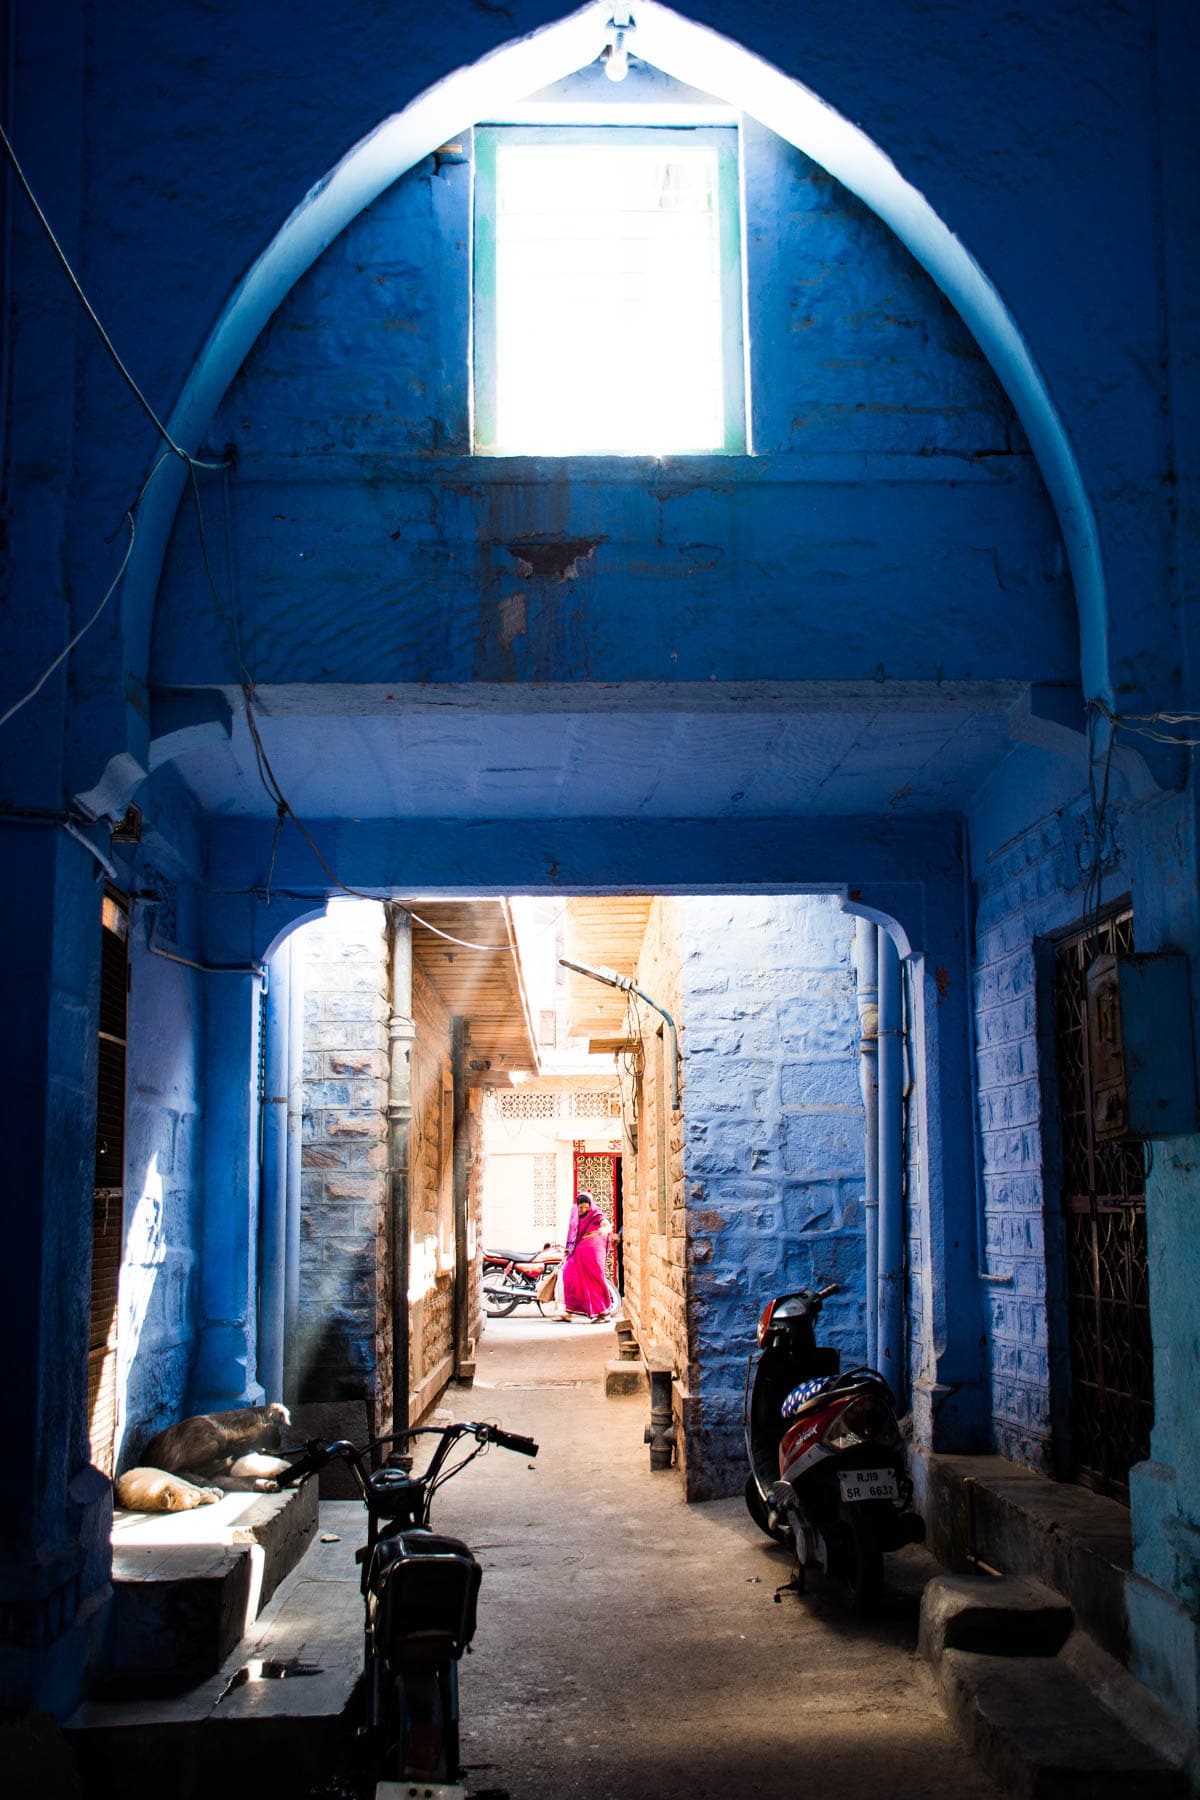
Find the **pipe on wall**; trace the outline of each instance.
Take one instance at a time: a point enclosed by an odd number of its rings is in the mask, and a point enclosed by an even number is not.
[[[903,1224],[903,1109],[901,972],[898,950],[886,929],[878,927],[878,1214],[877,1343],[878,1365],[902,1403],[907,1384],[904,1365]]]
[[[298,1400],[299,1374],[296,1362],[299,1342],[302,1147],[304,1099],[305,956],[302,943],[294,932],[286,943],[290,953],[288,1013],[285,1244],[283,1362],[284,1398],[290,1405]]]
[[[259,1312],[258,1373],[269,1403],[282,1398],[285,1319],[286,1220],[287,1207],[289,1015],[291,939],[282,944],[271,961],[265,1008],[264,1077],[260,1179]]]
[[[453,1306],[455,1373],[461,1381],[472,1367],[472,1348],[470,1338],[469,1173],[468,1142],[470,1096],[467,1067],[468,1021],[456,1016],[452,1023],[453,1113],[452,1180],[455,1250]]]
[[[878,1267],[879,1191],[878,1022],[878,927],[861,916],[856,922],[855,948],[857,971],[857,999],[860,1028],[860,1079],[864,1111],[864,1203],[866,1358],[868,1366],[876,1366],[878,1354]]]
[[[412,1051],[415,1034],[412,991],[412,925],[410,913],[395,905],[388,907],[390,979],[388,1104],[388,1182],[391,1261],[393,1429],[404,1429],[410,1424],[409,1307],[410,1260],[410,1146],[412,1111]]]

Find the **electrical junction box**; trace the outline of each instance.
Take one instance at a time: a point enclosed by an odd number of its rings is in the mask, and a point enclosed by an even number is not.
[[[1086,976],[1088,1052],[1093,1133],[1098,1143],[1128,1137],[1147,1139],[1192,1133],[1197,1129],[1195,1058],[1187,958],[1179,953],[1097,957]]]

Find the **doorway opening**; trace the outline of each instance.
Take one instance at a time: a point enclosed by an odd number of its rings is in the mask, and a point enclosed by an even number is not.
[[[925,1168],[937,1160],[940,1125],[924,1118],[924,1046],[929,1028],[915,954],[903,962],[887,926],[849,913],[837,891],[331,900],[323,917],[298,925],[275,953],[264,1031],[259,1367],[286,1370],[284,1396],[304,1427],[358,1439],[427,1417],[453,1379],[471,1380],[480,1336],[573,1311],[532,1262],[566,1257],[577,1198],[586,1188],[602,1221],[609,1305],[586,1305],[579,1317],[617,1334],[669,1397],[685,1494],[699,1500],[739,1490],[744,1480],[741,1405],[745,1366],[762,1309],[777,1295],[827,1288],[822,1337],[844,1367],[879,1367],[905,1410],[914,1392],[932,1281],[922,1253]],[[495,1305],[493,1262],[501,1249],[529,1291]]]
[[[90,1462],[105,1474],[112,1477],[118,1420],[118,1344],[119,1284],[124,1242],[124,1166],[129,955],[129,914],[127,898],[106,885],[101,904],[101,954],[94,1187],[93,1204],[90,1323],[87,1364],[87,1409]]]
[[[611,1231],[605,1271],[619,1294],[623,1329],[632,1334],[647,1367],[670,1373],[679,1466],[691,1499],[739,1490],[743,1481],[740,1383],[762,1307],[783,1291],[833,1286],[822,1329],[847,1368],[880,1356],[879,1293],[884,1292],[900,1337],[890,1348],[889,1381],[904,1394],[910,1285],[907,1183],[918,1152],[906,1157],[903,1107],[887,1114],[897,1213],[885,1238],[893,1263],[880,1290],[877,1171],[879,1115],[863,1078],[877,1030],[874,990],[859,958],[864,931],[875,947],[878,928],[848,914],[833,894],[811,892],[758,895],[617,895],[510,901],[524,984],[541,1039],[537,1072],[495,1081],[481,1099],[481,1225],[485,1250],[543,1255],[563,1249],[576,1195],[587,1190]],[[487,1331],[502,1334],[538,1326],[535,1283],[519,1270],[529,1289],[525,1305],[497,1296]],[[897,1049],[910,1027],[906,1014],[896,1026]]]

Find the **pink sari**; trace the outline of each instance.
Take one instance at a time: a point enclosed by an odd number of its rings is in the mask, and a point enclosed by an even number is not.
[[[573,1209],[566,1244],[566,1257],[563,1265],[561,1290],[563,1303],[567,1311],[594,1317],[608,1312],[613,1301],[605,1275],[606,1250],[610,1226],[594,1203],[586,1214],[581,1215],[577,1202]]]

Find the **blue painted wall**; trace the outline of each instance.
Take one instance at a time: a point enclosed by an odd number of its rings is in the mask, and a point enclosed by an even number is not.
[[[696,1404],[687,1431],[688,1493],[697,1498],[740,1491],[745,1479],[742,1416],[746,1364],[762,1309],[777,1293],[836,1282],[842,1291],[826,1303],[820,1335],[852,1367],[866,1356],[862,1187],[864,1147],[856,989],[850,955],[854,926],[833,897],[770,896],[759,899],[687,897],[677,901],[684,1124],[683,1167],[689,1233],[688,1380]]]
[[[200,1250],[204,1202],[203,1135],[206,978],[151,952],[150,941],[172,954],[198,958],[200,907],[193,873],[159,837],[130,867],[129,888],[159,893],[162,905],[135,908],[130,944],[126,1118],[125,1240],[120,1283],[118,1334],[119,1406],[118,1468],[134,1465],[146,1440],[183,1414],[195,1356]],[[184,796],[178,797],[178,835],[194,858],[196,825]]]
[[[235,550],[225,607],[214,607],[199,550],[194,508],[179,511],[156,619],[152,678],[166,690],[240,679],[227,608],[234,607],[243,657],[258,682],[366,683],[553,680],[568,668],[595,680],[769,679],[784,662],[855,680],[1073,679],[1079,651],[1057,526],[1014,411],[957,313],[879,219],[808,158],[751,120],[742,135],[753,457],[660,459],[473,459],[468,455],[470,162],[426,158],[362,213],[293,289],[256,345],[210,427],[209,442],[237,454],[228,496]],[[557,581],[538,580],[520,546],[540,538],[563,544]],[[222,476],[205,483],[214,547],[219,541]],[[921,570],[922,630],[906,632],[914,569]]]

